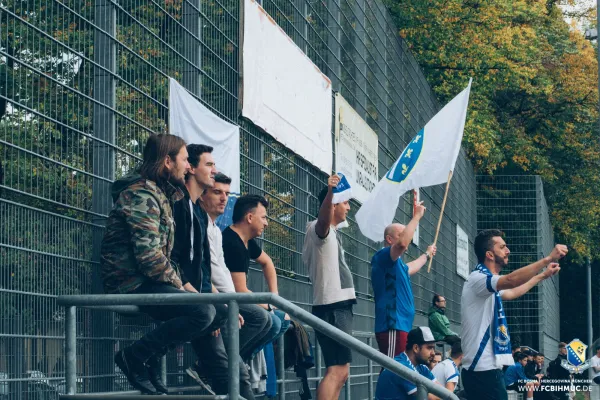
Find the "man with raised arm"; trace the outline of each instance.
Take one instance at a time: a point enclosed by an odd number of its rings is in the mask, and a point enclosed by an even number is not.
[[[426,252],[412,262],[406,263],[401,258],[402,254],[408,249],[419,222],[426,210],[422,201],[414,204],[413,218],[406,226],[396,223],[387,226],[384,232],[384,248],[375,253],[371,262],[372,267],[371,274],[375,303],[375,330],[377,343],[380,351],[392,358],[405,351],[408,332],[411,330],[415,313],[414,301],[410,277],[418,272],[436,252],[436,247],[432,245],[428,247]]]
[[[463,358],[462,381],[468,398],[486,400],[507,400],[507,394],[502,371],[503,365],[513,365],[514,361],[512,355],[507,323],[502,301],[515,299],[523,295],[540,282],[559,272],[560,268],[555,262],[567,254],[567,246],[557,244],[549,255],[534,263],[516,270],[507,275],[499,276],[500,272],[508,265],[509,250],[499,230],[489,229],[480,232],[475,239],[474,248],[479,263],[469,276],[463,287],[461,305]]]
[[[320,207],[317,220],[313,221],[308,224],[302,255],[303,263],[307,267],[313,287],[313,302],[312,313],[319,318],[348,334],[352,334],[353,324],[353,306],[356,302],[356,298],[352,274],[346,262],[339,232],[336,227],[346,219],[350,206],[348,201],[333,204],[333,189],[340,183],[340,176],[334,174],[328,178],[328,185],[319,194]],[[349,375],[350,363],[352,359],[351,350],[338,342],[317,331],[316,336],[321,347],[327,370],[317,389],[317,399],[322,400],[338,400],[341,390]]]

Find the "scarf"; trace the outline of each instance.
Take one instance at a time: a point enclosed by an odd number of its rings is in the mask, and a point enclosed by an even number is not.
[[[492,324],[490,326],[490,334],[493,339],[493,350],[495,357],[497,367],[514,365],[514,360],[512,356],[511,346],[506,317],[504,311],[500,294],[495,291],[494,315]],[[493,275],[486,266],[482,264],[478,264],[476,269],[489,277]]]

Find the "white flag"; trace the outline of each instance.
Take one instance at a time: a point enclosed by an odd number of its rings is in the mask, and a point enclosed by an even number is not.
[[[362,234],[374,241],[384,241],[383,233],[385,228],[393,222],[400,196],[413,189],[441,184],[447,181],[449,172],[453,171],[460,148],[465,122],[471,84],[471,79],[468,86],[431,119],[406,147],[398,159],[387,173],[374,188],[369,197],[362,205],[355,216]]]
[[[174,79],[170,77],[169,82],[169,132],[182,138],[189,144],[205,144],[214,148],[212,153],[218,171],[232,178],[231,193],[240,194],[240,143],[239,126],[227,122],[220,118],[194,98],[189,92]]]

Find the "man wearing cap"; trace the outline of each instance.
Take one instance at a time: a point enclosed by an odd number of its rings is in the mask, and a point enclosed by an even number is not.
[[[410,277],[418,272],[436,252],[436,247],[432,245],[428,247],[426,252],[411,262],[405,263],[400,256],[408,249],[416,228],[426,209],[422,202],[414,203],[413,218],[406,226],[396,223],[389,225],[384,232],[384,248],[375,253],[371,261],[371,279],[373,288],[375,304],[375,330],[377,343],[380,351],[392,358],[405,351],[408,331],[412,328],[415,313],[414,300],[411,284]]]
[[[427,366],[429,359],[433,357],[435,353],[435,340],[433,335],[428,327],[419,327],[412,330],[408,333],[406,351],[399,354],[393,359],[406,367],[439,384],[432,373]],[[413,398],[417,391],[416,385],[388,370],[384,370],[380,375],[377,384],[375,398],[377,400],[400,400]],[[433,400],[440,399],[436,396],[428,393],[428,399]]]
[[[514,361],[512,356],[510,338],[507,321],[502,302],[520,297],[526,293],[537,284],[559,272],[560,266],[554,262],[567,254],[567,246],[557,244],[548,256],[527,266],[515,270],[509,274],[500,276],[500,272],[508,265],[509,250],[499,230],[489,229],[480,232],[475,239],[474,248],[479,263],[469,276],[463,287],[461,300],[462,340],[464,355],[461,377],[464,388],[468,398],[480,400],[507,400],[507,392],[501,368],[505,365],[513,365]]]
[[[353,324],[353,305],[357,303],[352,274],[346,262],[344,251],[341,241],[341,235],[337,231],[337,226],[345,221],[350,207],[348,201],[343,201],[333,205],[334,190],[340,182],[340,175],[334,174],[328,178],[328,186],[322,190],[319,195],[320,207],[317,220],[308,224],[302,255],[303,263],[307,268],[313,287],[313,302],[312,313],[319,318],[348,334],[352,334]],[[321,348],[327,370],[323,379],[319,384],[317,394],[318,400],[337,400],[349,374],[350,364],[352,357],[351,350],[347,347],[317,331],[316,336]]]

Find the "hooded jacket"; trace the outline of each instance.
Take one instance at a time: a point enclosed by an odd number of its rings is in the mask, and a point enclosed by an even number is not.
[[[171,185],[164,189],[160,188],[155,182],[145,179],[138,175],[132,175],[114,182],[112,189],[112,195],[115,205],[109,215],[101,248],[101,272],[105,293],[131,293],[148,279],[169,284],[177,288],[182,288],[182,282],[176,266],[170,259],[174,241],[174,221],[172,213],[172,204],[183,197],[183,192]]]
[[[445,316],[444,311],[434,306],[431,306],[428,312],[429,323],[429,327],[436,341],[444,340],[445,337],[449,336],[458,335],[450,329],[450,323],[447,317]]]

